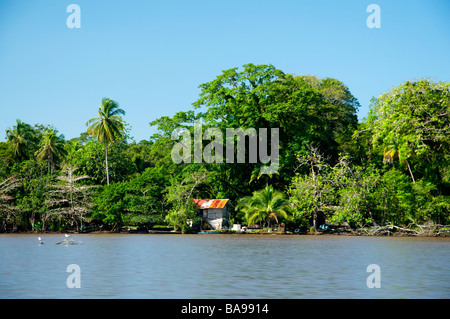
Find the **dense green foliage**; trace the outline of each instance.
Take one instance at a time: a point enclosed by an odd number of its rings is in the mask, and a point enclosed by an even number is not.
[[[291,214],[290,210],[290,206],[283,192],[277,191],[270,185],[259,191],[253,192],[252,196],[246,196],[240,199],[236,208],[244,214],[243,218],[250,224],[255,224],[264,222],[269,225],[274,223],[278,224],[280,218],[289,219]]]
[[[287,74],[271,65],[248,65],[226,70],[212,81],[200,85],[201,93],[191,110],[159,118],[149,124],[158,128],[158,132],[148,140],[130,142],[124,112],[113,99],[104,98],[98,110],[99,117],[88,119],[86,132],[80,132],[80,137],[67,141],[53,126],[31,125],[18,120],[12,128],[6,129],[5,142],[0,142],[0,232],[53,230],[94,228],[119,230],[123,225],[158,225],[169,224],[183,232],[190,231],[189,221],[199,222],[192,198],[230,198],[230,221],[269,226],[283,222],[291,228],[314,227],[327,223],[357,227],[369,225],[420,225],[428,222],[448,224],[450,216],[450,84],[427,80],[409,81],[396,87],[373,100],[368,118],[358,122],[356,114],[359,104],[346,85],[335,79]],[[244,129],[279,128],[279,167],[275,174],[263,174],[265,163],[252,163],[246,147],[245,163],[231,163],[227,161],[176,163],[171,158],[172,147],[180,140],[172,140],[172,133],[178,128],[184,128],[193,136],[200,121],[202,137],[207,128],[215,128],[224,133],[219,145],[225,145],[226,128]],[[197,142],[193,138],[187,147],[211,151],[211,137]]]

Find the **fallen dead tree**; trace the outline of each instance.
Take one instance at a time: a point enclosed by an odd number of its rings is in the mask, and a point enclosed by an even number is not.
[[[414,223],[415,229],[408,228],[392,225],[381,226],[369,231],[365,229],[359,231],[359,234],[363,235],[380,236],[435,236],[450,236],[449,227],[444,225],[431,224],[425,225],[419,225]]]
[[[393,225],[386,225],[388,226],[383,226],[379,227],[368,233],[369,235],[378,236],[416,236],[420,235],[420,232],[415,230],[405,228]]]
[[[450,228],[448,225],[444,225],[431,223],[426,223],[428,224],[422,225],[414,224],[419,227],[421,231],[420,230],[421,235],[430,236],[450,236]]]

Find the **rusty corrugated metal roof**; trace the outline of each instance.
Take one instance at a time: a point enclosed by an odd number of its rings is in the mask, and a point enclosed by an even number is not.
[[[194,199],[195,204],[196,204],[198,209],[202,209],[219,208],[224,208],[227,203],[230,200],[226,199]]]

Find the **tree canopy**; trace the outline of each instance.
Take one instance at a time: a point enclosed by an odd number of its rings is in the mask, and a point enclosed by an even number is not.
[[[337,79],[287,73],[270,65],[246,65],[226,70],[209,81],[200,85],[200,95],[189,110],[152,120],[149,124],[157,127],[157,133],[138,143],[129,138],[123,110],[112,98],[102,98],[97,117],[89,119],[79,137],[68,140],[52,125],[30,124],[18,120],[5,130],[5,141],[0,143],[0,232],[32,230],[36,231],[91,228],[119,230],[123,225],[168,226],[187,232],[199,216],[193,198],[215,199],[230,199],[230,218],[233,223],[274,225],[284,223],[291,228],[317,228],[324,223],[354,227],[375,227],[392,224],[414,227],[429,223],[446,225],[450,218],[450,119],[450,83],[424,79],[408,81],[373,99],[367,119],[358,120],[356,114],[360,104],[348,87]],[[186,145],[190,161],[175,162],[172,157],[174,148],[180,141],[172,137],[179,128],[192,137]],[[268,156],[275,146],[278,156],[277,170],[267,174]],[[220,154],[220,146],[224,152],[231,152],[234,162],[207,160]],[[260,136],[264,129],[278,131],[277,139]],[[240,130],[249,134],[226,136],[226,129]],[[241,155],[240,142],[244,142],[243,162],[235,161]],[[198,148],[202,153],[201,162],[196,160]],[[260,152],[266,150],[265,162]],[[252,141],[257,141],[255,149],[251,147]],[[232,148],[226,147],[231,138]]]

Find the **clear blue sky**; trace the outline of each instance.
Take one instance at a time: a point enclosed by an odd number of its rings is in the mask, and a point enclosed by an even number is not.
[[[157,118],[191,108],[191,104],[198,98],[200,84],[213,80],[221,71],[248,63],[271,64],[287,73],[336,78],[345,83],[362,104],[358,114],[360,119],[366,116],[371,99],[408,80],[427,77],[448,82],[450,78],[450,0],[317,0],[273,1],[255,0],[205,1],[189,0],[155,1],[69,0],[0,0],[0,141],[5,139],[5,129],[14,125],[17,118],[31,124],[52,124],[69,140],[87,129],[84,124],[88,118],[95,116],[102,97],[114,98],[127,113],[124,118],[132,127],[131,135],[138,141],[149,138],[156,130],[147,124]],[[367,6],[373,2],[381,7],[381,29],[369,29],[366,24]],[[73,2],[81,7],[81,29],[68,29],[66,7]]]

